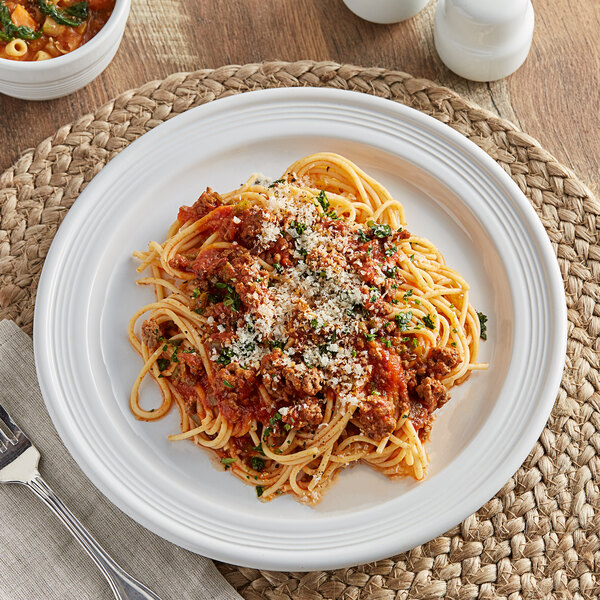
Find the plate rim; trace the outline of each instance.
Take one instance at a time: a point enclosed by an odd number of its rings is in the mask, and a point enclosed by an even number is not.
[[[378,108],[394,111],[399,115],[406,114],[453,141],[462,151],[482,162],[501,184],[502,189],[512,197],[528,220],[527,224],[535,236],[535,247],[544,254],[538,257],[546,270],[546,281],[553,291],[552,300],[556,300],[559,293],[562,301],[551,316],[557,329],[557,337],[561,342],[561,348],[551,353],[548,362],[553,362],[545,388],[555,389],[552,397],[547,393],[536,412],[535,417],[519,447],[520,452],[514,452],[502,471],[509,474],[494,477],[502,481],[491,493],[485,492],[470,500],[459,522],[479,508],[500,489],[524,461],[540,434],[549,416],[559,388],[566,356],[567,330],[566,306],[563,283],[555,256],[545,230],[534,209],[515,183],[494,160],[470,140],[448,126],[421,112],[394,101],[358,92],[328,88],[279,88],[248,92],[221,99],[202,105],[181,114],[158,126],[134,141],[96,175],[70,209],[56,235],[46,258],[39,284],[34,317],[34,348],[38,377],[47,409],[60,436],[71,454],[87,476],[112,502],[148,529],[181,546],[198,553],[198,547],[190,547],[173,538],[172,531],[121,504],[121,498],[98,479],[81,449],[59,413],[58,407],[52,404],[51,375],[42,355],[42,348],[44,343],[42,305],[53,274],[60,265],[60,253],[66,241],[68,228],[63,225],[74,220],[80,211],[85,211],[85,198],[92,198],[97,188],[101,190],[102,186],[137,147],[138,142],[159,139],[161,132],[181,124],[187,119],[202,120],[204,112],[230,110],[249,102],[260,102],[259,97],[290,97],[295,100],[316,97],[323,99],[352,98],[373,108],[374,115],[378,116]],[[208,554],[213,558],[247,566],[284,570],[299,570],[298,563],[317,569],[338,567],[383,558],[400,550],[380,545],[377,552],[372,551],[358,561],[345,559],[323,566],[321,561],[317,564],[307,556],[301,559],[292,552],[291,560],[286,558],[276,565],[268,558],[250,562],[234,558],[227,550],[217,549]],[[443,521],[434,531],[435,535],[426,535],[417,543],[422,543],[442,533],[456,524],[456,516]],[[350,549],[346,554],[357,556]],[[480,502],[482,495],[487,497]]]

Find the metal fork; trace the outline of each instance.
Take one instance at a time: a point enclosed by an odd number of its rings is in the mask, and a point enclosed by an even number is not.
[[[6,427],[5,432],[0,425],[0,483],[16,483],[24,485],[35,493],[59,518],[93,560],[107,580],[117,600],[160,600],[159,597],[127,573],[109,556],[42,478],[37,470],[40,453],[12,419],[6,410],[0,404],[0,418]]]

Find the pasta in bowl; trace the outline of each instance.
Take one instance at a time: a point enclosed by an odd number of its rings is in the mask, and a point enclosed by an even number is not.
[[[130,7],[130,0],[0,0],[0,92],[19,98],[33,100],[51,99],[69,94],[86,85],[101,73],[114,57],[122,38]]]

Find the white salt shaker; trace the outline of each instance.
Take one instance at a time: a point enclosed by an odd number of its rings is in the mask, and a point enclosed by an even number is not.
[[[349,9],[358,16],[364,19],[375,23],[386,24],[398,22],[412,17],[422,10],[429,2],[429,0],[344,0],[344,2]]]
[[[449,69],[466,79],[484,82],[497,80],[506,77],[518,69],[523,63],[528,55],[532,40],[534,25],[534,12],[531,0],[438,0],[435,18],[435,43],[439,56]]]

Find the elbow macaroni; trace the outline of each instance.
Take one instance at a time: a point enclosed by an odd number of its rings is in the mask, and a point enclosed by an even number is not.
[[[46,60],[52,58],[52,56],[48,53],[42,50],[41,50],[36,53],[34,60],[39,61]]]
[[[14,39],[6,44],[5,50],[6,54],[10,57],[16,58],[24,56],[27,52],[28,48],[26,42],[20,39]]]

